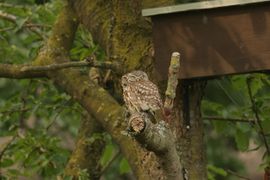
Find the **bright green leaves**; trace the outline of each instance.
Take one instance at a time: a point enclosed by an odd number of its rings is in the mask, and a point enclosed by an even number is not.
[[[228,175],[226,171],[224,169],[211,165],[207,165],[208,175],[207,173],[208,177],[208,180],[215,180],[215,178],[218,174],[219,175],[223,177],[226,177]]]
[[[127,173],[131,171],[131,169],[129,165],[127,160],[124,158],[122,158],[120,162],[119,168],[120,174],[122,174]]]
[[[10,5],[8,6],[1,6],[1,11],[8,14],[13,17],[13,21],[1,20],[0,23],[0,62],[5,63],[26,63],[32,61],[36,56],[39,48],[44,44],[43,40],[47,38],[55,19],[58,12],[62,6],[62,2],[58,0],[55,0],[43,6],[37,6],[33,3],[28,3],[25,1],[20,1],[18,6],[17,1],[11,0],[2,2]]]
[[[104,177],[108,179],[116,179],[123,175],[131,172],[131,169],[127,161],[121,154],[119,149],[116,145],[112,143],[110,138],[107,138],[107,144],[102,156],[100,163],[103,168]]]
[[[61,147],[64,143],[66,147],[70,146],[66,141],[66,136],[75,138],[81,117],[82,110],[80,106],[72,101],[71,97],[61,91],[57,91],[49,81],[43,80],[17,80],[16,83],[10,83],[14,81],[3,80],[0,84],[0,97],[0,129],[1,127],[0,135],[1,137],[14,136],[21,127],[21,121],[25,124],[23,132],[20,137],[19,135],[6,151],[1,162],[1,166],[5,169],[5,177],[13,177],[16,179],[15,175],[10,173],[17,169],[21,173],[17,173],[17,176],[31,177],[35,173],[44,178],[54,177],[62,173],[70,153],[66,148]],[[22,168],[13,168],[13,165],[21,164]]]
[[[269,134],[270,130],[270,86],[269,75],[265,74],[256,74],[237,75],[214,80],[210,81],[206,90],[206,95],[202,104],[203,116],[205,120],[206,124],[212,124],[215,130],[211,134],[207,133],[208,139],[214,139],[218,142],[212,143],[215,141],[208,141],[208,148],[216,147],[216,151],[213,149],[210,152],[208,149],[208,157],[211,161],[210,162],[214,164],[219,164],[219,167],[228,167],[228,169],[232,168],[232,163],[220,165],[225,162],[224,158],[219,158],[215,155],[222,149],[223,154],[227,156],[232,156],[237,151],[245,151],[248,153],[251,147],[259,147],[254,150],[265,149],[265,142],[262,136],[262,132],[257,121],[254,110],[256,108],[264,134]],[[266,166],[270,164],[267,160],[269,158],[267,152],[263,157],[262,165]],[[213,173],[214,169],[212,167],[208,170],[213,172],[209,174],[209,179],[215,179],[215,173]],[[265,138],[268,144],[270,144],[269,136],[266,135]],[[250,87],[252,99],[254,103],[250,99],[249,89]],[[222,179],[220,174],[218,179]],[[250,147],[250,143],[253,145]],[[234,168],[240,168],[240,166]]]
[[[95,55],[97,59],[96,60],[100,61],[105,60],[105,54],[99,46],[93,43],[93,40],[91,35],[84,27],[80,26],[77,31],[73,47],[71,50],[71,59],[76,60],[82,60],[92,55]]]
[[[9,167],[13,165],[14,163],[14,161],[10,158],[7,157],[7,158],[2,159],[0,166],[2,168]]]

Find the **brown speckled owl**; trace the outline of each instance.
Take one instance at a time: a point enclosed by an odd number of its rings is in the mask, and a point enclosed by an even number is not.
[[[150,81],[146,73],[138,70],[139,71],[133,71],[122,76],[121,83],[123,90],[123,97],[128,110],[130,114],[136,113],[139,112],[144,112],[148,111],[152,113],[157,110],[163,110],[163,105],[157,86]]]

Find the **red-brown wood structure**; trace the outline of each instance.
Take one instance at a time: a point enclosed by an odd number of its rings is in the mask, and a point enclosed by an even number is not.
[[[161,77],[166,77],[168,67],[170,58],[172,52],[177,51],[181,53],[181,71],[179,78],[184,79],[233,74],[262,71],[270,69],[270,0],[216,0],[212,1],[206,1],[158,8],[146,9],[142,12],[144,16],[151,16],[153,23],[153,33],[156,63],[157,68],[163,76]]]

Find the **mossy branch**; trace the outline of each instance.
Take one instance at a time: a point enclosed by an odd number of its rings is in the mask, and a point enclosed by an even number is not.
[[[121,70],[120,65],[116,62],[104,61],[106,62],[92,61],[80,61],[76,62],[68,62],[57,64],[41,65],[43,66],[33,65],[26,65],[4,64],[0,64],[0,77],[9,78],[21,79],[26,78],[38,78],[47,77],[47,72],[50,71],[62,70],[62,69],[78,67],[95,67],[105,69],[111,69],[113,70],[117,73],[121,74]]]
[[[103,62],[99,61],[90,61],[84,60],[86,61],[82,61],[68,62],[56,64],[52,64],[41,66],[31,66],[27,65],[22,68],[21,71],[26,72],[42,72],[59,70],[67,68],[80,67],[94,67],[104,69],[111,69],[115,71],[115,72],[119,72],[121,71],[120,66],[117,62],[113,62],[107,61]]]
[[[47,77],[46,72],[42,71],[22,71],[22,69],[26,67],[26,65],[4,64],[0,64],[0,77],[3,78],[23,79],[26,78],[42,78]]]
[[[166,97],[164,105],[165,108],[171,111],[173,107],[173,103],[176,96],[176,90],[178,83],[178,76],[180,68],[180,53],[176,52],[172,53],[169,69],[168,80],[167,88],[166,93],[165,92]]]

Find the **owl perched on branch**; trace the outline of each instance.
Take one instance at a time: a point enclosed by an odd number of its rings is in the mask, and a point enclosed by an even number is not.
[[[152,114],[156,111],[160,110],[162,113],[163,109],[163,104],[159,93],[158,88],[155,84],[150,81],[146,73],[138,70],[139,71],[133,71],[122,76],[121,83],[123,90],[123,96],[127,109],[130,114],[134,114],[140,112],[149,112]]]

